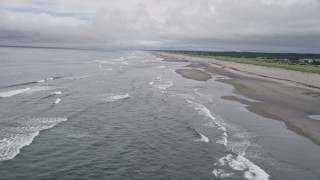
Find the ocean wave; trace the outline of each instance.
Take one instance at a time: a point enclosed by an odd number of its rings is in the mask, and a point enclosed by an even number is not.
[[[196,98],[192,95],[186,94],[176,94],[175,96],[177,97],[185,100],[186,99],[193,100]]]
[[[105,68],[102,70],[109,71],[113,71],[113,68]]]
[[[227,146],[228,142],[227,136],[228,137],[226,133],[224,132],[220,137],[220,139],[216,141],[216,143],[221,144],[225,146]]]
[[[36,81],[36,83],[43,83],[47,81],[50,81],[55,79],[55,77],[51,77],[49,78]],[[57,76],[57,78],[58,78],[58,77]]]
[[[69,78],[69,80],[79,80],[84,79],[90,77],[88,76],[82,75],[84,76],[78,76]]]
[[[158,89],[163,90],[165,90],[169,88],[173,85],[173,81],[163,81],[165,82],[154,84],[153,86]]]
[[[61,95],[63,93],[60,91],[55,91],[57,92],[53,92],[50,94],[57,95]]]
[[[160,75],[155,78],[159,81],[161,81],[162,75]]]
[[[209,141],[209,139],[205,136],[202,134],[198,132],[199,136],[200,134],[200,139],[198,141],[204,142],[208,143]]]
[[[222,178],[234,177],[234,173],[230,172],[226,171],[228,170],[220,169],[215,169],[211,172],[215,175],[214,176]]]
[[[25,89],[20,89],[12,90],[4,92],[0,92],[0,98],[5,98],[13,96],[19,94],[24,93],[31,90],[31,88],[23,88]]]
[[[226,129],[223,125],[223,122],[218,121],[211,113],[209,109],[203,105],[192,101],[190,100],[185,100],[189,103],[192,104],[194,108],[198,113],[200,115],[208,118],[211,119],[218,128],[223,133],[220,135],[220,139],[216,141],[219,144],[223,144],[221,145],[227,146],[228,142],[228,138],[227,140],[228,135],[227,134]]]
[[[220,168],[214,169],[212,173],[217,177],[221,177],[224,173],[223,167],[227,166],[233,169],[233,170],[243,172],[243,177],[249,180],[268,180],[270,176],[262,169],[258,166],[243,156],[241,155],[235,155],[229,154],[219,159],[215,166],[217,166]]]
[[[62,99],[61,98],[57,98],[54,100],[54,104],[59,104],[60,103]]]
[[[47,80],[39,80],[35,82],[39,83],[42,83],[46,81]]]
[[[99,60],[93,60],[96,62],[100,64],[104,64],[117,65],[129,65],[129,63],[125,61],[124,62],[125,58],[124,57],[120,57],[120,58],[109,59]]]
[[[141,62],[144,64],[149,62],[153,62],[150,60],[142,60]]]
[[[28,94],[29,94],[42,91],[47,91],[53,88],[50,86],[35,86],[31,88],[29,88],[31,89],[25,92]]]
[[[112,95],[106,98],[107,103],[108,102],[112,102],[117,101],[122,99],[126,99],[129,98],[129,94],[127,93],[123,94],[120,94]]]
[[[36,136],[38,136],[40,132],[41,131],[52,128],[53,127],[57,124],[59,123],[67,120],[67,118],[64,118],[54,117],[52,118],[28,118],[27,122],[17,127],[8,128],[5,132],[0,132],[2,139],[0,139],[0,161],[3,161],[12,159],[17,155],[19,154],[22,147],[30,145]]]
[[[32,81],[23,83],[15,84],[7,86],[4,87],[10,88],[11,87],[24,86],[33,84],[42,83],[46,81],[48,81],[61,78],[63,76],[58,76],[56,77],[51,77],[49,78],[36,81]]]

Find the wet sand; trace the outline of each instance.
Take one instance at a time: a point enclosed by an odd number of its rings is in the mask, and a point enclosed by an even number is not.
[[[201,81],[207,81],[213,77],[209,74],[205,72],[195,69],[179,69],[175,71],[177,72],[177,73],[181,75],[182,75],[182,77],[189,79]]]
[[[200,58],[162,53],[156,53],[156,55],[174,62],[189,61],[191,64],[187,67],[202,69],[211,73],[222,75],[231,78],[229,79],[218,79],[217,81],[231,85],[235,88],[234,92],[248,98],[258,100],[253,102],[234,96],[229,96],[221,97],[227,100],[237,101],[243,103],[249,111],[264,117],[284,122],[287,128],[288,129],[298,134],[308,138],[317,145],[320,145],[320,121],[315,118],[314,119],[310,118],[317,115],[320,115],[320,75],[318,74],[300,73],[300,72],[250,65],[213,60],[206,58]],[[194,74],[193,71],[186,71],[182,73],[189,78]],[[245,68],[242,66],[251,66]]]

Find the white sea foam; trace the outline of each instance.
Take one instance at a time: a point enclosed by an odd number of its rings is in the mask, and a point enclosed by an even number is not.
[[[4,92],[0,92],[0,98],[4,98],[13,96],[19,94],[24,93],[31,90],[31,88],[25,88],[23,89],[18,89]]]
[[[153,85],[155,83],[153,82],[149,82],[149,85]]]
[[[75,76],[77,77],[68,78],[71,80],[78,80],[88,78],[90,76]]]
[[[217,119],[211,114],[210,110],[203,105],[198,103],[196,103],[190,100],[185,100],[189,103],[192,104],[200,115],[205,116],[213,120]]]
[[[129,94],[127,93],[123,94],[120,94],[112,95],[106,98],[106,101],[109,102],[113,102],[118,100],[125,99],[129,98]]]
[[[226,130],[226,129],[223,125],[223,123],[219,121],[213,116],[208,108],[201,104],[197,103],[194,102],[190,100],[185,100],[189,103],[192,104],[199,114],[205,117],[207,117],[211,119],[217,126],[220,131],[224,131],[223,132],[220,136],[220,139],[216,141],[219,144],[223,144],[221,145],[227,146],[228,141],[227,137],[228,137]]]
[[[309,115],[308,117],[315,120],[319,120],[320,122],[320,115]]]
[[[39,80],[35,82],[39,83],[42,83],[46,81],[47,80]]]
[[[55,78],[48,78],[45,80],[50,81],[48,80],[53,80]]]
[[[35,86],[33,87],[28,91],[25,92],[29,94],[41,91],[47,91],[53,88],[49,86]]]
[[[100,64],[104,64],[117,65],[129,65],[129,63],[124,61],[126,59],[123,57],[119,58],[112,59],[100,60],[93,60],[96,62]]]
[[[222,144],[229,150],[233,152],[235,155],[229,154],[219,159],[215,166],[217,167],[212,172],[216,177],[223,178],[230,177],[234,175],[232,172],[229,172],[224,169],[227,166],[235,171],[243,172],[243,177],[249,180],[265,180],[269,179],[269,175],[262,169],[258,166],[251,162],[251,161],[244,157],[247,147],[250,146],[250,141],[243,138],[252,137],[252,134],[247,132],[236,133],[231,136],[236,139],[228,144],[228,135],[225,128],[224,123],[219,121],[211,114],[210,110],[203,105],[194,102],[190,100],[185,100],[189,103],[193,105],[200,115],[207,117],[213,120],[213,121],[217,126],[219,130],[223,132],[219,137],[220,139],[215,142]]]
[[[142,60],[141,62],[145,64],[146,63],[151,62],[151,60]]]
[[[159,76],[155,78],[159,81],[161,81],[162,75],[159,75]]]
[[[71,134],[67,136],[67,138],[76,139],[83,138],[89,136],[87,133],[83,133],[79,134]]]
[[[194,100],[196,98],[192,95],[186,94],[177,94],[174,96],[184,99]]]
[[[229,154],[219,159],[217,164],[214,165],[221,167],[220,168],[226,166],[228,166],[234,170],[243,172],[244,179],[245,178],[249,180],[268,180],[270,176],[262,169],[243,156],[241,155],[235,155]],[[217,174],[218,170],[214,170],[213,172],[215,176],[220,177],[221,177],[219,173],[218,172]]]
[[[9,131],[0,134],[3,138],[0,141],[0,161],[8,160],[13,159],[18,153],[19,155],[20,150],[22,147],[30,145],[35,137],[39,135],[40,131],[52,128],[53,127],[57,124],[63,121],[67,121],[67,118],[31,118],[25,123],[18,127],[8,128]]]
[[[54,100],[54,104],[59,104],[60,103],[62,99],[61,98],[57,98]]]
[[[166,67],[163,65],[157,67],[160,69],[164,69]]]
[[[173,85],[173,81],[165,81],[162,83],[158,83],[154,85],[154,87],[160,89],[161,90],[165,90],[169,88]]]
[[[216,141],[216,143],[221,144],[225,146],[227,146],[228,142],[227,136],[221,135],[219,140]]]
[[[111,68],[105,68],[102,70],[109,71],[113,71],[113,68],[109,67]]]
[[[223,178],[232,177],[234,176],[234,173],[229,172],[223,169],[215,169],[211,172],[217,177]]]
[[[197,133],[200,135],[200,139],[198,141],[204,142],[208,143],[209,141],[209,139],[207,137],[200,133]]]
[[[63,93],[60,91],[55,91],[57,92],[53,92],[50,94],[57,95],[61,95]]]

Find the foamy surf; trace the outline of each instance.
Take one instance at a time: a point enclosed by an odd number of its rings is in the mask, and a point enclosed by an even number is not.
[[[270,176],[262,169],[243,156],[241,155],[235,155],[229,154],[219,159],[215,166],[218,166],[219,168],[214,169],[212,173],[217,177],[221,177],[222,178],[225,176],[226,170],[223,169],[223,167],[227,166],[231,168],[236,171],[239,171],[243,173],[243,177],[249,180],[268,180]]]
[[[23,89],[18,89],[4,92],[0,92],[0,98],[5,98],[13,96],[19,94],[24,93],[31,90],[31,88],[25,88]]]
[[[123,94],[120,94],[112,95],[106,98],[107,103],[108,102],[112,102],[120,100],[129,98],[129,94],[127,93]]]
[[[52,89],[52,87],[50,86],[35,86],[33,87],[29,90],[25,92],[29,94],[30,94],[42,91],[47,91]]]
[[[165,82],[154,84],[153,85],[154,87],[161,90],[165,90],[169,88],[173,85],[173,81],[163,81]]]
[[[84,79],[90,77],[88,76],[77,76],[75,77],[69,78],[69,80],[79,80]]]
[[[112,59],[98,60],[93,60],[96,62],[100,64],[104,64],[115,65],[129,65],[129,63],[125,61],[124,62],[125,58],[123,57],[119,58]]]
[[[54,80],[54,78],[52,77],[49,78],[36,81],[38,83],[45,83],[43,82]]]
[[[173,85],[173,81],[167,80],[169,81],[163,81],[162,79],[162,75],[160,75],[156,77],[156,82],[153,82],[153,81],[148,84],[158,89],[163,91],[169,88]]]
[[[113,71],[113,68],[105,68],[102,70],[109,71]]]
[[[60,98],[56,98],[53,103],[55,104],[59,104],[60,103],[62,99]]]
[[[225,146],[227,146],[228,142],[227,135],[225,132],[220,136],[220,139],[216,141],[216,143],[221,144]]]
[[[199,114],[200,115],[208,118],[212,120],[214,120],[213,121],[220,131],[222,131],[222,134],[220,135],[220,139],[216,141],[216,143],[221,144],[225,146],[227,146],[228,141],[227,137],[228,137],[226,130],[226,129],[223,125],[223,123],[219,121],[213,116],[208,108],[201,104],[197,103],[194,102],[190,100],[185,100],[189,103],[192,104]]]
[[[39,80],[35,82],[39,83],[42,83],[46,81],[47,80]]]
[[[2,139],[0,139],[0,161],[3,161],[12,159],[17,155],[20,153],[20,149],[25,146],[27,146],[31,144],[36,136],[38,136],[41,131],[52,128],[59,123],[67,120],[67,118],[63,118],[55,117],[53,118],[30,118],[24,123],[17,127],[8,128],[5,132],[0,132],[1,134]]]
[[[63,93],[60,91],[55,91],[57,92],[53,92],[50,94],[57,95],[61,95]]]
[[[204,142],[207,143],[209,142],[209,139],[207,137],[200,133],[197,133],[200,135],[200,139],[198,141]]]

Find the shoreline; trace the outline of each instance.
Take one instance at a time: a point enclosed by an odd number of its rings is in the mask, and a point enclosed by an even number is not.
[[[254,103],[237,97],[232,96],[220,97],[226,100],[236,101],[246,105],[246,109],[251,112],[266,118],[277,120],[285,123],[286,128],[296,133],[309,139],[315,144],[320,145],[320,121],[310,117],[320,115],[320,85],[320,75],[266,67],[221,61],[211,59],[165,53],[154,52],[155,56],[162,57],[164,61],[173,62],[191,62],[185,67],[204,70],[211,73],[225,76],[231,79],[218,79],[216,81],[232,85],[235,93],[248,98],[258,100]],[[193,79],[190,71],[181,75]],[[194,80],[197,80],[196,74]],[[310,84],[315,82],[316,85]],[[267,76],[268,73],[272,74]]]
[[[276,68],[255,65],[249,64],[245,64],[227,61],[219,60],[212,58],[206,58],[182,55],[170,53],[158,52],[152,52],[158,56],[164,56],[168,58],[168,59],[164,61],[173,62],[183,62],[204,63],[210,64],[210,65],[219,69],[223,69],[225,71],[243,76],[248,76],[263,79],[270,80],[292,86],[306,88],[320,92],[320,74],[303,72],[291,70]]]

